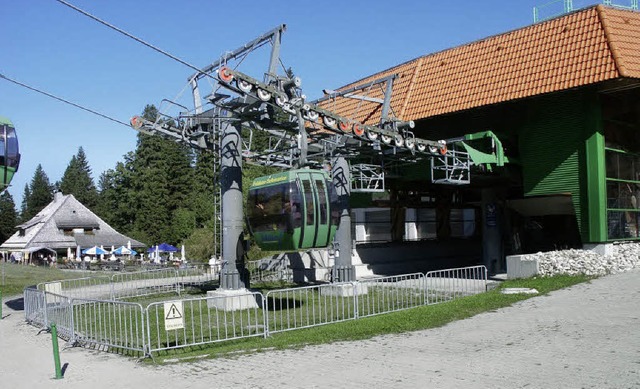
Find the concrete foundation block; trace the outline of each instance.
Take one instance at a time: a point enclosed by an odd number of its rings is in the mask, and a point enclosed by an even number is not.
[[[539,264],[538,260],[526,259],[526,255],[512,255],[506,257],[507,267],[507,279],[527,278],[535,276],[540,273],[539,268]]]
[[[225,311],[233,311],[258,308],[259,306],[254,295],[247,289],[231,290],[220,289],[207,292],[207,302],[208,308],[214,308]]]

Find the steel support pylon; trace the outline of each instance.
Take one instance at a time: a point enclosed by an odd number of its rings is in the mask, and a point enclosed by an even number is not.
[[[338,208],[340,215],[340,219],[335,238],[337,253],[333,270],[333,282],[346,282],[355,281],[355,269],[352,263],[352,239],[351,232],[350,201],[350,189],[351,183],[349,165],[344,157],[338,157],[333,161],[332,168],[333,181],[338,197]]]
[[[221,181],[222,203],[222,267],[220,273],[220,289],[234,290],[248,288],[249,280],[244,262],[243,213],[242,178],[242,169],[240,124],[233,125],[229,123],[223,123],[221,146]]]

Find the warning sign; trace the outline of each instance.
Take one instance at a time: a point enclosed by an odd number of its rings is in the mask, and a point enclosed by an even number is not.
[[[175,330],[184,328],[183,304],[182,301],[172,301],[164,303],[165,329],[167,331],[171,330]]]

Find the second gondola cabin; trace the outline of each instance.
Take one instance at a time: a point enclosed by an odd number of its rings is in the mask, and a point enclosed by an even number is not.
[[[278,251],[292,251],[313,248],[323,248],[328,246],[333,240],[339,221],[336,192],[328,174],[324,170],[298,169],[256,178],[253,182],[249,190],[246,212],[251,232],[257,245],[263,250]]]
[[[8,118],[0,116],[0,192],[7,188],[10,184],[15,173],[17,172],[20,160],[18,142],[14,126]]]

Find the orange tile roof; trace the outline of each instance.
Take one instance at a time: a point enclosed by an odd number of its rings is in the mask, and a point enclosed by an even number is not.
[[[590,84],[622,77],[640,78],[640,13],[598,5],[541,23],[415,59],[340,88],[345,89],[393,74],[399,75],[394,81],[391,108],[392,115],[403,120],[413,120]],[[348,118],[369,124],[376,124],[380,118],[380,104],[340,97],[322,103],[321,106]],[[384,84],[357,93],[378,98],[383,98]]]

